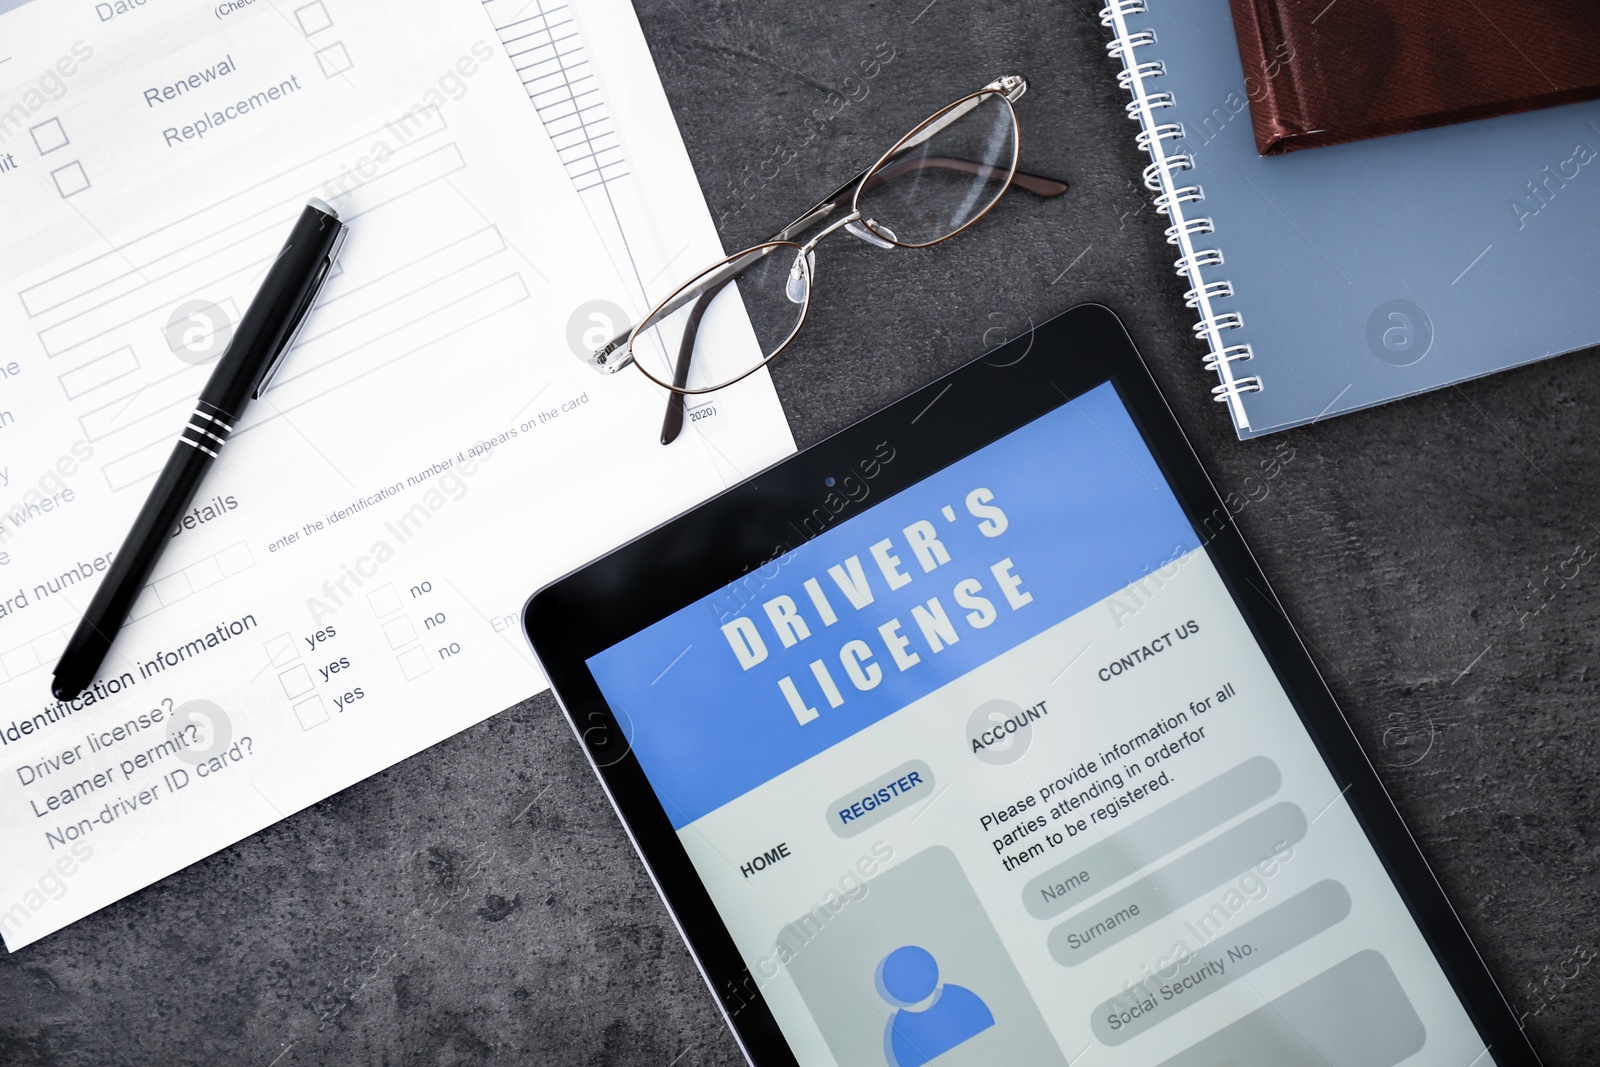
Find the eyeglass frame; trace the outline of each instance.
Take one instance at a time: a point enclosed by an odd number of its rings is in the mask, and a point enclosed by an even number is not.
[[[665,384],[640,366],[645,377],[669,391],[669,406],[661,443],[670,443],[681,430],[684,396],[710,393],[731,386],[766,366],[791,343],[807,320],[812,289],[811,268],[812,252],[822,240],[843,228],[875,247],[921,249],[941,244],[978,222],[995,207],[1014,183],[1040,196],[1052,197],[1067,192],[1068,184],[1039,175],[1020,173],[1020,123],[1013,105],[1028,91],[1027,79],[1020,75],[1005,75],[943,107],[915,125],[876,160],[766,240],[731,255],[694,274],[641,318],[582,359],[600,374],[614,374],[636,363],[632,342],[644,327],[696,300],[674,370],[674,385]],[[925,242],[903,242],[882,224],[864,217],[859,204],[871,178],[883,171],[893,157],[932,138],[992,98],[1004,102],[1012,123],[1012,152],[1004,183],[984,208],[949,233]],[[803,271],[806,292],[794,325],[782,341],[747,370],[712,387],[685,389],[688,368],[701,317],[713,297],[752,265],[781,248],[794,249],[796,256],[791,272]],[[996,171],[993,165],[967,160],[946,160],[972,167],[974,176],[990,176],[975,168]],[[823,222],[826,226],[802,245],[794,239]],[[850,210],[844,217],[827,221],[848,199]],[[611,358],[618,349],[625,349],[621,358]]]

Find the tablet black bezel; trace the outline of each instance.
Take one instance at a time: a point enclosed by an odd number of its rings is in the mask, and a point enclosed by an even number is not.
[[[899,402],[782,462],[540,590],[524,605],[523,627],[565,713],[750,1062],[765,1067],[797,1062],[628,744],[626,723],[618,724],[585,664],[593,656],[664,617],[741,579],[759,590],[762,569],[792,548],[1109,380],[1123,400],[1319,750],[1499,1067],[1531,1067],[1540,1063],[1232,520],[1236,511],[1218,495],[1116,315],[1100,305],[1082,305],[919,390]],[[847,473],[868,489],[854,501],[836,490]]]

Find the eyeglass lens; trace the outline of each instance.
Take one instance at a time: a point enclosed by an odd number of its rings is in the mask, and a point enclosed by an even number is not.
[[[1018,149],[1015,114],[1003,96],[992,92],[977,100],[964,115],[932,135],[921,140],[920,129],[907,137],[907,146],[889,156],[863,181],[857,204],[869,229],[887,239],[905,245],[928,245],[949,237],[984,214],[1003,193],[1015,167]],[[936,124],[942,116],[936,116],[923,126]]]

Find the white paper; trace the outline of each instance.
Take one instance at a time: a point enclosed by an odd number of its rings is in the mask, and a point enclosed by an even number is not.
[[[470,725],[544,687],[519,629],[518,609],[536,587],[788,453],[794,445],[764,374],[716,395],[673,447],[657,444],[663,394],[635,372],[599,377],[576,357],[619,306],[633,313],[656,283],[628,282],[607,256],[583,201],[476,0],[389,4],[156,1],[140,5],[23,5],[0,20],[8,60],[0,70],[0,497],[0,923],[13,950]],[[215,357],[309,194],[333,202],[352,226],[337,272],[269,392],[249,409],[174,536],[101,673],[97,697],[63,709],[49,694],[50,670],[189,413]],[[681,146],[666,123],[641,162],[670,192],[674,224],[655,234],[629,229],[630,245],[684,239],[686,247],[650,253],[695,264],[721,254]],[[754,344],[740,316],[715,323],[725,344]]]

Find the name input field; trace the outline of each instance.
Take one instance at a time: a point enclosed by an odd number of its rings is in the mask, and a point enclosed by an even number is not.
[[[1308,826],[1304,813],[1293,803],[1280,802],[1171,862],[1097,904],[1080,910],[1052,930],[1046,939],[1051,955],[1064,966],[1077,966],[1237,876],[1303,838]]]
[[[1037,919],[1050,919],[1110,888],[1113,884],[1185,846],[1274,795],[1281,786],[1281,774],[1275,762],[1265,757],[1256,755],[1030,880],[1022,891],[1025,908]]]

